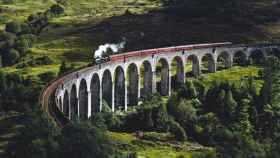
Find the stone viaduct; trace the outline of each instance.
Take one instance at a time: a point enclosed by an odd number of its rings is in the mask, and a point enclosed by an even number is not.
[[[55,81],[46,86],[41,95],[41,100],[42,104],[48,104],[50,99],[45,96],[50,96],[50,86],[53,90],[53,102],[58,109],[68,118],[78,117],[85,119],[97,112],[104,110],[104,106],[106,101],[106,107],[113,112],[118,111],[126,111],[129,106],[138,105],[142,98],[157,92],[166,97],[171,94],[172,89],[176,88],[176,85],[184,83],[186,78],[191,75],[198,76],[202,73],[208,72],[212,73],[216,72],[218,67],[230,68],[235,64],[240,64],[241,61],[247,61],[250,59],[261,61],[265,60],[266,56],[271,52],[279,47],[277,44],[238,45],[234,45],[229,42],[221,43],[201,44],[162,48],[131,52],[117,55],[109,56],[110,60],[107,62],[87,67],[67,74],[62,76]]]

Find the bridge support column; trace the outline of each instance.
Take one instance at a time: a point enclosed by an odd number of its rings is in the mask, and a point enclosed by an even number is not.
[[[157,88],[156,75],[156,71],[153,71],[152,74],[152,93],[156,93],[157,92]]]
[[[68,96],[69,102],[68,103],[69,113],[67,117],[68,117],[70,121],[71,117],[71,106],[70,95]]]
[[[137,76],[138,80],[138,84],[137,95],[137,102],[139,106],[139,101],[141,97],[141,82],[140,75],[140,71],[138,71],[138,75]]]
[[[80,117],[80,104],[79,106],[80,102],[79,104],[80,100],[79,102],[79,97],[76,98],[77,102],[77,115],[79,119]]]
[[[89,119],[91,116],[91,91],[90,90],[86,93],[88,93],[88,114],[87,115]]]
[[[99,107],[100,105],[99,109],[101,113],[102,111],[103,105],[103,101],[102,97],[103,99],[102,91],[103,91],[102,87],[102,83],[99,85],[101,85],[100,88],[99,94],[100,92],[99,97]]]
[[[171,87],[172,78],[171,74],[171,70],[169,68],[168,73],[168,96],[171,96],[171,90],[172,92]]]
[[[125,89],[124,87],[124,102],[125,106],[124,104],[125,109],[123,110],[127,111],[128,101],[128,92],[127,94],[128,90],[128,86],[126,85],[128,85],[126,80],[124,82]],[[125,76],[125,80],[126,78],[127,80],[127,76]]]
[[[198,77],[201,73],[201,65],[196,65],[198,66],[193,67],[193,73],[194,77]]]
[[[226,69],[231,68],[233,65],[233,55],[229,55],[229,57],[225,60],[227,60],[225,65]]]
[[[208,67],[209,71],[209,72],[214,73],[216,72],[217,66],[217,62],[212,62],[214,63],[209,63],[209,69]]]
[[[112,105],[111,103],[112,107],[110,108],[112,108],[112,112],[115,112],[115,87],[113,83],[112,85]]]

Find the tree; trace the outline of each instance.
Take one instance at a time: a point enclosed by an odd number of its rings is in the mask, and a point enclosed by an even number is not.
[[[232,121],[233,118],[234,120],[236,110],[237,104],[232,95],[232,93],[230,89],[228,92],[227,90],[224,100],[224,107],[225,113],[224,117],[225,115],[225,120]]]
[[[51,13],[55,15],[59,15],[63,13],[64,13],[64,9],[61,5],[57,4],[55,4],[51,6],[50,11]]]
[[[58,142],[56,141],[58,136],[60,135],[60,130],[53,121],[49,119],[49,118],[45,112],[38,110],[29,113],[22,119],[25,123],[23,128],[19,132],[18,136],[16,138],[14,143],[10,143],[5,153],[6,157],[15,158],[30,158],[43,157],[41,158],[57,157],[58,150],[59,146]]]
[[[11,49],[8,53],[8,57],[7,55],[8,59],[8,63],[10,64],[13,64],[17,62],[18,61],[20,57],[20,53],[15,49]]]
[[[10,22],[6,24],[6,26],[5,30],[8,32],[16,34],[20,33],[22,31],[21,28],[21,24],[18,22],[12,21],[14,22]]]
[[[280,133],[280,112],[279,114],[280,108],[280,84],[279,86],[280,78],[280,64],[279,60],[275,57],[270,57],[267,61],[265,65],[264,72],[264,78],[265,82],[261,90],[261,92],[260,96],[258,100],[259,104],[258,109],[259,114],[259,118],[258,129],[263,137],[277,137]]]
[[[89,122],[76,122],[69,124],[63,128],[62,132],[61,147],[61,153],[60,157],[64,157],[79,158],[83,157],[86,158],[94,157],[99,158],[109,158],[113,154],[113,150],[110,144],[108,139],[105,134],[106,132],[94,126]]]
[[[250,100],[245,98],[246,99],[242,99],[240,105],[238,107],[236,118],[237,119],[233,126],[235,131],[240,131],[241,133],[244,137],[249,136],[251,135],[253,131],[253,127],[250,121],[250,113],[249,108],[250,110]]]
[[[19,51],[21,55],[24,55],[29,48],[30,46],[29,41],[26,39],[22,38],[18,40],[17,40],[15,44],[15,48]]]

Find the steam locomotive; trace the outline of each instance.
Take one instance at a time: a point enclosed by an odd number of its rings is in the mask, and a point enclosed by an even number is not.
[[[108,56],[104,56],[96,58],[95,57],[90,65],[98,65],[106,62],[115,61],[124,61],[127,59],[125,58],[135,57],[152,55],[152,56],[156,54],[173,52],[180,51],[184,51],[182,52],[193,50],[195,49],[210,48],[216,49],[218,47],[228,46],[232,44],[231,42],[226,42],[222,43],[213,43],[199,44],[189,45],[170,47],[163,48],[144,50],[140,51],[136,51],[125,53],[112,55]]]

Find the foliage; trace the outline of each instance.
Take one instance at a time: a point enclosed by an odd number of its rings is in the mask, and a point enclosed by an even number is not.
[[[0,71],[0,101],[2,108],[1,110],[6,111],[24,111],[29,109],[33,106],[29,106],[37,102],[37,100],[41,88],[39,84],[34,84],[34,83],[31,78],[27,77],[25,78],[22,76],[17,74],[11,73],[10,74]]]
[[[113,150],[110,145],[108,141],[104,131],[94,126],[89,122],[75,122],[77,123],[70,124],[63,128],[62,133],[62,141],[63,139],[61,146],[61,157],[70,157],[74,158],[87,157],[93,157],[108,158],[113,154]]]
[[[64,13],[64,9],[61,5],[57,4],[55,4],[50,7],[50,12],[55,15],[56,15],[56,16],[61,14]]]
[[[58,74],[60,75],[65,73],[74,69],[74,66],[72,65],[68,65],[64,59],[61,64],[59,69],[59,73]]]
[[[41,80],[42,81],[46,83],[49,82],[56,77],[56,74],[54,72],[51,71],[43,73],[38,76]]]
[[[25,123],[24,127],[20,130],[15,143],[10,143],[6,152],[6,156],[12,158],[35,158],[39,156],[40,157],[46,158],[51,157],[57,157],[57,155],[59,146],[56,136],[60,135],[60,131],[58,127],[51,121],[45,113],[39,110],[35,111],[27,114],[24,121]]]

